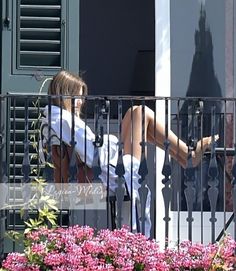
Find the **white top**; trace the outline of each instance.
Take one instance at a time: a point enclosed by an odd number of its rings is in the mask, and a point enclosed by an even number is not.
[[[95,140],[95,135],[85,122],[76,116],[74,116],[74,138],[76,143],[75,145],[75,149],[82,161],[86,163],[89,167],[93,167],[92,166],[94,151],[94,147],[93,143]],[[51,105],[51,127],[59,139],[69,145],[70,145],[71,141],[72,121],[72,116],[70,112],[66,110],[62,109],[62,113],[60,107]],[[99,153],[101,168],[106,167],[108,163],[116,167],[118,155],[118,141],[117,136],[105,134],[103,140],[103,145],[99,149]],[[46,106],[44,112],[45,116],[42,120],[42,124],[48,123],[48,106]],[[108,160],[108,138],[110,143],[109,162]],[[47,133],[43,135],[47,138]],[[86,158],[85,155],[85,148],[86,150]],[[61,131],[61,126],[62,128],[62,134]]]

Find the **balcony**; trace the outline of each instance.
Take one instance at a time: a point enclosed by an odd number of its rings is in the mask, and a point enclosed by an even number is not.
[[[63,132],[64,128],[62,120],[57,135],[57,145],[54,140],[55,130],[53,126],[53,107],[52,102],[56,97],[41,95],[8,94],[1,96],[0,136],[1,164],[0,170],[3,202],[1,208],[1,254],[22,249],[14,243],[4,238],[4,232],[8,230],[24,230],[24,220],[34,216],[37,210],[26,210],[22,219],[20,215],[20,208],[29,198],[28,189],[35,178],[42,178],[56,189],[55,180],[55,162],[54,145],[59,146],[59,153],[63,153],[64,143],[71,148],[66,172],[73,189],[77,189],[77,175],[85,169],[78,165],[77,152],[79,146],[83,151],[82,161],[89,166],[92,173],[90,185],[94,187],[104,184],[105,190],[105,200],[99,209],[97,204],[91,208],[87,205],[82,208],[72,204],[68,200],[60,199],[61,208],[58,214],[58,223],[65,227],[72,224],[81,224],[93,226],[97,228],[118,228],[127,223],[132,231],[139,231],[146,234],[147,217],[144,212],[150,199],[150,222],[149,234],[151,238],[156,238],[165,248],[186,239],[203,243],[214,242],[220,239],[225,231],[230,232],[235,238],[236,234],[234,216],[236,206],[235,167],[235,100],[219,98],[191,98],[106,96],[68,97],[72,102],[71,112],[76,111],[72,104],[76,97],[85,101],[81,116],[86,126],[90,127],[94,134],[92,145],[93,151],[87,144],[88,134],[84,132],[83,139],[80,143],[76,142],[76,121],[74,116],[70,120],[71,126],[68,142],[64,142]],[[129,160],[124,160],[124,149],[122,120],[127,109],[133,109],[139,104],[140,113],[140,165],[135,172],[137,163],[132,152]],[[193,153],[196,147],[197,141],[206,136],[211,136],[212,144],[205,150],[200,150],[199,164],[195,166]],[[148,108],[153,109],[153,134],[145,135]],[[115,134],[118,140],[115,164],[111,161],[112,155],[109,141]],[[131,137],[131,147],[135,142],[135,116],[131,112],[129,124],[133,133]],[[181,167],[180,148],[182,140],[187,150],[185,167]],[[63,182],[64,166],[63,157],[59,156],[59,181]],[[170,128],[178,138],[174,152],[170,138]],[[46,132],[42,130],[42,120],[44,116],[47,104],[47,119]],[[160,141],[159,124],[163,125],[163,137]],[[127,171],[131,172],[129,180],[125,179]],[[63,113],[59,107],[58,115],[62,117]],[[156,148],[155,141],[164,149]],[[197,146],[203,149],[203,141]],[[219,139],[215,141],[215,135],[219,135]],[[3,206],[7,201],[7,209]],[[57,97],[61,102],[63,97]],[[105,150],[106,155],[100,154]],[[132,201],[135,196],[138,200]],[[131,202],[136,205],[132,208]],[[40,145],[43,138],[44,144]]]

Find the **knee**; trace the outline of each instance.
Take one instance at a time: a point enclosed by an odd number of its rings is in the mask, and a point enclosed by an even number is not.
[[[147,106],[146,105],[144,106],[140,105],[136,105],[134,106],[129,108],[127,112],[130,117],[142,119],[144,113],[144,115],[145,119],[149,119],[149,118],[153,113],[151,109]]]
[[[130,113],[133,111],[135,111],[139,106],[140,105],[135,105],[131,107],[130,107],[127,112]]]
[[[141,105],[135,105],[131,107],[128,109],[128,112],[132,113],[130,112],[137,113],[141,113],[143,109],[143,106]],[[144,106],[144,110],[145,110],[149,107],[146,106]]]
[[[136,105],[138,106],[133,107],[133,112],[134,112],[140,115],[145,114],[145,116],[148,116],[151,112],[152,111],[148,106],[144,105],[145,106],[141,105]]]

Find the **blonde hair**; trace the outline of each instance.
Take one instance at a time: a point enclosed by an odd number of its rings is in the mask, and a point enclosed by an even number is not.
[[[71,97],[81,95],[81,89],[82,91],[82,95],[85,96],[87,95],[87,86],[80,76],[73,74],[70,72],[63,70],[62,70],[55,75],[50,83],[48,90],[48,94],[54,96],[54,95],[59,97],[52,97],[52,104],[58,106],[62,106],[62,108],[71,111],[72,105],[71,101]],[[61,98],[61,96],[70,96],[69,98],[65,97]]]

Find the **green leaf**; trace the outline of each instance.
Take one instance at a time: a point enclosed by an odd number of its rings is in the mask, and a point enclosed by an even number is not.
[[[16,231],[10,230],[12,231],[9,231],[5,233],[6,237],[7,237],[14,241],[19,241],[23,239],[24,235],[21,233]]]

